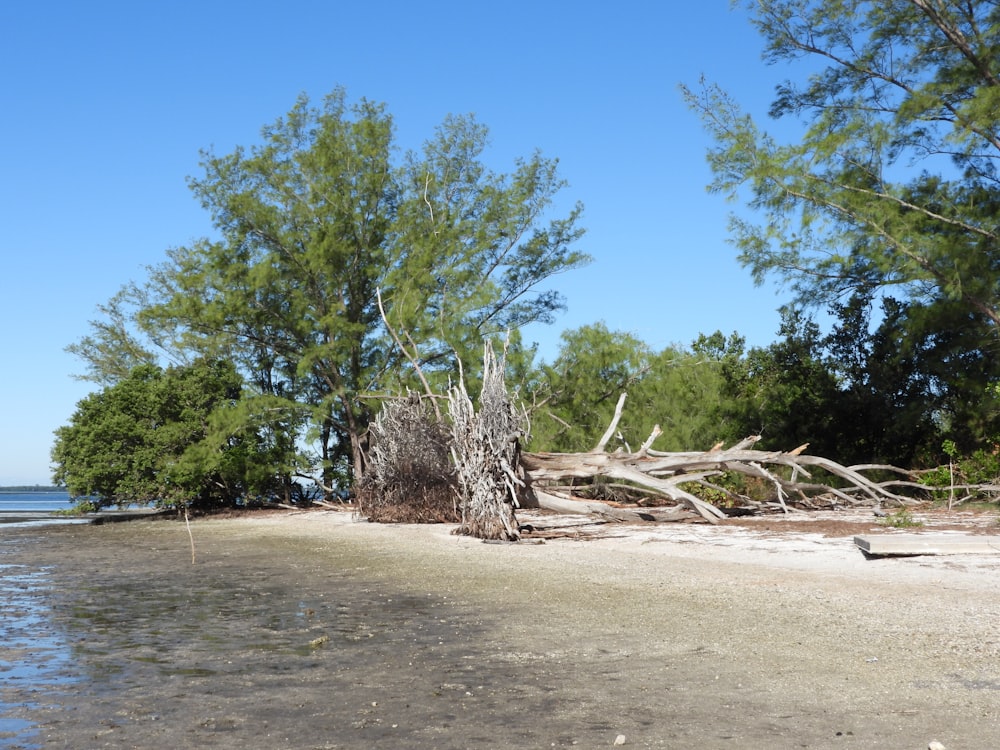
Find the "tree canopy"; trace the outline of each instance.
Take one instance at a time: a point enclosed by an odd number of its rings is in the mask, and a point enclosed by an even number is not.
[[[603,322],[563,332],[560,350],[552,365],[543,366],[535,396],[542,402],[533,414],[531,448],[537,450],[573,452],[591,450],[612,419],[620,394],[628,394],[613,447],[636,450],[651,435],[656,424],[664,430],[653,446],[661,450],[707,449],[720,440],[729,439],[734,432],[721,408],[724,360],[743,356],[743,341],[737,336],[725,337],[720,333],[702,337],[690,349],[671,345],[657,352],[627,332],[609,330]]]
[[[232,361],[247,383],[242,412],[251,423],[267,414],[273,448],[285,467],[305,461],[321,467],[328,487],[337,473],[356,474],[363,468],[366,433],[372,412],[371,398],[409,384],[413,369],[383,328],[378,303],[380,295],[387,319],[427,374],[445,377],[459,359],[473,371],[484,338],[535,321],[550,322],[564,301],[543,282],[588,260],[573,247],[582,234],[579,204],[553,219],[556,196],[565,186],[554,161],[536,152],[504,174],[491,171],[482,158],[488,143],[488,129],[470,116],[448,116],[419,152],[398,153],[392,119],[383,105],[364,100],[351,104],[339,88],[315,106],[302,96],[288,114],[263,130],[261,144],[225,155],[203,154],[203,175],[190,180],[191,189],[210,215],[219,236],[172,249],[146,282],[129,284],[104,309],[105,317],[94,324],[91,335],[71,348],[88,363],[90,378],[103,383],[117,382],[125,368],[164,352],[179,362],[203,355]],[[305,444],[317,447],[311,458],[298,455]]]
[[[746,5],[765,42],[766,60],[786,63],[802,76],[779,85],[769,114],[803,123],[798,142],[780,144],[719,87],[708,83],[699,90],[684,88],[687,100],[701,115],[716,144],[709,153],[716,191],[744,197],[757,214],[733,216],[731,227],[741,258],[759,280],[772,273],[793,284],[803,302],[831,302],[846,290],[862,286],[903,287],[899,295],[925,303],[957,301],[996,328],[1000,318],[1000,232],[995,218],[1000,202],[997,168],[1000,140],[1000,7],[996,2],[943,0],[756,0]]]
[[[100,505],[156,504],[161,505],[229,506],[269,491],[274,478],[262,470],[270,464],[265,445],[254,432],[245,431],[220,440],[214,425],[236,406],[241,394],[242,379],[229,362],[201,360],[188,366],[163,369],[151,364],[136,366],[125,379],[81,400],[68,425],[58,429],[52,454],[57,482],[66,486],[72,496],[91,498]]]

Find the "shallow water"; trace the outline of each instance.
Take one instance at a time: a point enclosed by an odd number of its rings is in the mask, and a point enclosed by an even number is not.
[[[19,511],[33,511],[38,512],[63,510],[72,506],[71,498],[67,492],[0,492],[0,512]]]
[[[85,523],[86,520],[66,517],[61,514],[73,506],[68,492],[34,492],[22,493],[0,492],[0,535],[5,530],[51,524],[70,524]]]
[[[326,747],[330,737],[369,744],[401,733],[402,746],[420,746],[419,733],[438,729],[412,726],[412,711],[430,701],[441,725],[455,720],[451,700],[496,688],[504,682],[475,668],[474,645],[483,628],[477,613],[454,605],[443,595],[405,592],[372,578],[352,560],[340,557],[327,569],[305,562],[294,545],[238,540],[210,556],[207,540],[201,540],[199,564],[193,567],[182,543],[165,550],[132,545],[125,530],[79,530],[92,544],[85,552],[69,529],[23,533],[18,538],[19,560],[35,560],[42,554],[57,563],[50,569],[8,564],[4,570],[4,593],[14,603],[4,621],[13,658],[4,685],[0,748],[80,747],[79,741],[107,747]],[[112,535],[117,543],[104,544],[96,539]],[[399,733],[399,724],[411,724],[409,732]]]
[[[68,685],[76,681],[72,668],[73,660],[71,651],[50,617],[47,596],[51,587],[48,569],[0,562],[0,600],[3,604],[0,614],[0,692],[0,748],[41,748],[37,725],[23,715],[51,705]],[[3,551],[11,552],[9,545]]]

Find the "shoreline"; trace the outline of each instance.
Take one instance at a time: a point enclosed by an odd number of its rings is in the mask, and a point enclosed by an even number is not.
[[[0,562],[47,572],[40,607],[73,656],[59,671],[73,690],[52,694],[52,705],[14,710],[10,719],[34,723],[36,741],[47,747],[383,747],[610,746],[619,734],[636,747],[925,747],[933,739],[949,747],[991,747],[1000,713],[1000,640],[991,630],[1000,612],[1000,583],[989,555],[866,560],[848,539],[798,531],[785,534],[728,526],[603,527],[602,538],[548,540],[543,544],[493,545],[451,534],[451,526],[385,526],[356,521],[342,510],[199,521],[192,525],[197,559],[193,566],[185,524],[166,520],[14,530]]]
[[[102,510],[94,513],[78,514],[69,514],[64,512],[51,510],[0,510],[0,529],[5,528],[4,524],[45,523],[53,524],[68,523],[84,523],[97,524],[129,521],[167,515],[172,511],[159,509],[140,508],[121,510]]]

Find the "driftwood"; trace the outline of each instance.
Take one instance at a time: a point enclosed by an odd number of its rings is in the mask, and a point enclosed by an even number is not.
[[[765,480],[774,486],[776,507],[788,513],[790,501],[810,507],[813,499],[824,496],[843,506],[866,505],[911,505],[918,501],[894,492],[889,488],[909,482],[876,482],[861,472],[872,469],[908,475],[895,467],[847,467],[825,458],[805,454],[806,445],[790,451],[764,451],[752,449],[761,437],[752,436],[726,450],[720,445],[703,452],[659,452],[649,448],[660,432],[658,426],[637,452],[606,452],[605,447],[617,428],[625,398],[623,393],[609,427],[593,450],[582,453],[523,453],[520,460],[539,507],[565,512],[579,511],[628,518],[656,518],[648,509],[627,510],[618,509],[612,514],[604,504],[575,500],[564,488],[540,486],[546,484],[601,477],[625,482],[648,493],[678,503],[672,514],[679,517],[678,508],[686,508],[713,524],[730,514],[687,490],[682,485],[699,485],[727,496],[733,505],[759,509],[760,504],[734,494],[708,479],[728,473],[737,473]],[[819,469],[837,484],[813,480],[811,472]]]
[[[788,451],[764,451],[753,448],[760,438],[754,435],[726,449],[721,443],[706,451],[668,453],[651,449],[661,430],[657,425],[638,450],[608,452],[606,447],[616,433],[627,395],[622,393],[608,428],[591,451],[578,453],[521,453],[520,446],[529,429],[526,415],[513,404],[506,390],[504,357],[497,358],[488,342],[485,347],[482,390],[477,411],[467,393],[463,377],[448,392],[448,420],[444,420],[415,357],[390,328],[396,342],[416,368],[426,391],[426,400],[412,394],[387,408],[373,426],[372,468],[360,487],[359,497],[372,520],[448,520],[438,513],[431,519],[413,517],[412,504],[425,510],[447,506],[461,515],[457,532],[489,540],[517,541],[521,535],[514,509],[521,507],[539,507],[563,513],[581,513],[616,520],[673,521],[699,519],[714,523],[728,516],[767,510],[844,506],[906,506],[920,502],[893,490],[931,490],[915,482],[915,474],[888,466],[844,466],[825,458],[806,454],[807,444]],[[595,478],[620,484],[630,495],[640,491],[646,499],[674,504],[667,507],[622,507],[577,497],[568,483],[593,483]],[[773,501],[762,502],[738,495],[715,478],[739,473],[773,486]],[[899,477],[889,481],[876,481],[865,473]],[[722,508],[704,498],[725,498]],[[376,508],[391,508],[379,518]]]
[[[464,378],[449,390],[449,412],[452,428],[451,450],[461,498],[461,522],[456,532],[488,540],[517,541],[521,534],[513,509],[520,504],[526,488],[519,464],[519,445],[525,434],[526,420],[510,400],[505,385],[505,359],[496,357],[488,341],[485,346],[482,390],[477,413],[465,389]]]
[[[565,514],[587,514],[618,521],[635,521],[668,522],[685,521],[698,518],[698,514],[679,506],[668,508],[626,508],[613,506],[602,502],[573,499],[558,490],[543,490],[535,487],[534,492],[535,502],[533,506]]]

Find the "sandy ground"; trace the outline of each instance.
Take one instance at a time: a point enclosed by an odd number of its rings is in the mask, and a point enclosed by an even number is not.
[[[854,533],[890,533],[866,515],[811,516],[804,521],[752,520],[715,527],[705,525],[593,526],[572,519],[518,514],[537,529],[529,543],[503,545],[452,536],[448,526],[376,526],[335,511],[194,523],[195,564],[183,522],[164,521],[3,531],[0,561],[8,607],[0,623],[21,631],[5,646],[0,747],[111,748],[365,748],[612,747],[715,748],[924,748],[934,739],[949,749],[1000,747],[1000,554],[867,560],[851,542]],[[993,514],[936,514],[925,529],[998,531]]]

